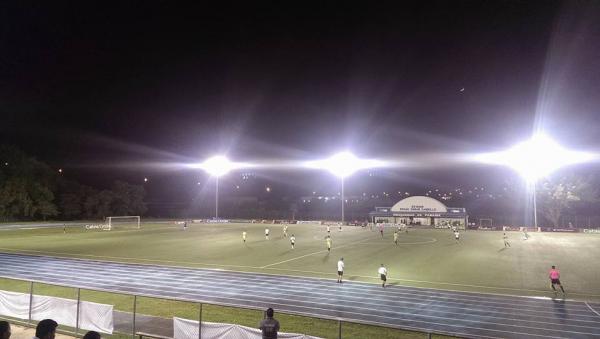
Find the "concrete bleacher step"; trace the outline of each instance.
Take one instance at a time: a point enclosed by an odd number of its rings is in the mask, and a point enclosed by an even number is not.
[[[170,339],[173,335],[173,319],[139,314],[136,314],[136,332],[138,336],[140,332],[144,334],[145,337],[151,336],[161,338],[165,337]],[[133,313],[118,311],[113,311],[114,331],[119,333],[130,334],[132,333],[133,325]]]

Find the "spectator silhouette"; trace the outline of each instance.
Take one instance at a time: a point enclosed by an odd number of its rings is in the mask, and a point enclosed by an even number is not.
[[[94,331],[88,331],[83,337],[83,339],[101,339],[101,335],[98,332]]]
[[[0,321],[0,339],[9,339],[11,336],[11,329],[10,324],[6,321]]]
[[[51,319],[45,319],[41,321],[37,325],[36,329],[36,333],[34,339],[54,339],[55,337],[56,328],[58,327],[58,323],[55,321]]]
[[[266,312],[266,318],[262,320],[259,327],[262,332],[262,339],[277,339],[277,333],[280,329],[280,325],[278,321],[273,318],[274,312],[273,308],[268,308]]]

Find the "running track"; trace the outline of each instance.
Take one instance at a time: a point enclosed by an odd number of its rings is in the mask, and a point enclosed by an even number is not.
[[[460,292],[393,286],[383,289],[380,285],[356,282],[337,284],[334,280],[258,274],[206,269],[197,269],[133,264],[14,254],[0,253],[0,276],[75,286],[89,289],[110,290],[132,294],[182,299],[193,301],[262,309],[273,307],[278,311],[334,319],[342,319],[386,326],[435,332],[473,338],[600,338],[600,305],[581,302]]]

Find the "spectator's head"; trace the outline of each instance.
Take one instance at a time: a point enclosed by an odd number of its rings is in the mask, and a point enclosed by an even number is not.
[[[0,339],[9,339],[11,335],[11,331],[10,324],[6,321],[0,321]]]
[[[552,269],[555,269],[555,265],[552,265]]]
[[[55,332],[58,325],[59,324],[55,321],[51,319],[44,319],[37,324],[35,336],[40,339],[54,339],[55,337]]]
[[[101,339],[101,335],[98,332],[94,331],[89,331],[84,335],[83,339]]]
[[[268,308],[266,312],[267,316],[267,317],[272,318],[274,314],[274,310],[272,308]]]

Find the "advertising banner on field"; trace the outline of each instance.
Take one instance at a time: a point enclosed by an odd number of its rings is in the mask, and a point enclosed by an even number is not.
[[[600,234],[600,229],[583,229],[583,233],[598,234]]]
[[[575,233],[579,232],[579,229],[573,228],[548,228],[542,227],[539,229],[543,232],[560,232]]]

